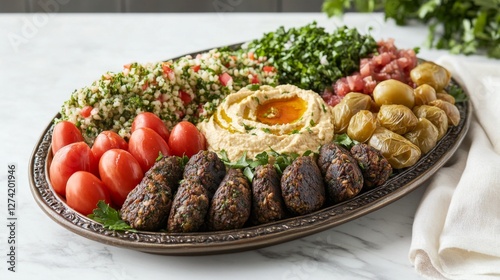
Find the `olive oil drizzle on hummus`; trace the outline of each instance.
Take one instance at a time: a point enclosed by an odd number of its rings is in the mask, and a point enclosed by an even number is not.
[[[299,120],[307,109],[307,102],[298,96],[294,96],[294,97],[282,99],[275,99],[267,102],[258,106],[256,114],[259,122],[269,125],[283,124],[287,124],[295,122]]]

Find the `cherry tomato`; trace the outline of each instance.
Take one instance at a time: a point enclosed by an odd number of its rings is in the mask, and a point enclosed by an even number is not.
[[[91,149],[95,156],[98,161],[103,153],[108,150],[115,148],[119,149],[128,150],[128,143],[121,137],[116,133],[112,131],[103,131],[97,136]]]
[[[166,141],[157,133],[153,130],[146,127],[144,127],[133,132],[130,138],[129,143],[129,152],[136,158],[140,165],[144,173],[150,169],[154,164],[160,153],[165,156],[168,156],[172,154],[170,149]]]
[[[111,201],[120,209],[129,192],[137,186],[142,179],[144,174],[137,160],[127,151],[119,149],[112,149],[105,152],[101,157],[99,164],[99,172],[102,181],[110,193]]]
[[[79,171],[87,171],[97,175],[97,162],[89,146],[83,142],[77,142],[64,146],[56,152],[52,160],[49,170],[50,181],[56,193],[65,196],[66,194],[66,184],[70,176]]]
[[[72,122],[68,121],[61,121],[55,125],[52,136],[51,145],[53,155],[61,148],[67,145],[72,143],[84,141],[84,139],[81,132]]]
[[[98,201],[102,200],[109,204],[111,203],[109,191],[101,180],[91,173],[84,171],[76,171],[68,180],[66,186],[66,201],[69,206],[83,215],[90,215],[96,207]]]
[[[138,129],[145,127],[149,128],[155,131],[167,142],[169,137],[169,132],[166,126],[162,120],[158,116],[153,113],[149,112],[144,112],[139,114],[135,117],[131,127],[131,133]]]
[[[173,155],[180,156],[186,155],[186,156],[190,157],[200,151],[206,149],[206,142],[205,138],[201,132],[197,129],[195,125],[187,121],[182,121],[175,125],[170,134],[168,144],[171,150]]]

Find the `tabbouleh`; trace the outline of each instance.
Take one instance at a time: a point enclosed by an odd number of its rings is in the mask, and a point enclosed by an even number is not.
[[[126,139],[130,136],[131,123],[136,115],[146,111],[155,113],[163,120],[170,130],[178,121],[186,120],[196,123],[212,114],[221,100],[230,93],[251,84],[276,84],[276,73],[272,67],[267,66],[265,57],[256,58],[252,53],[222,48],[199,54],[194,58],[188,55],[174,61],[143,64],[135,63],[125,65],[122,71],[117,73],[108,72],[90,85],[74,91],[69,99],[63,105],[61,111],[61,120],[68,120],[74,123],[82,132],[86,142],[91,144],[97,135],[104,130],[113,130]],[[91,109],[89,115],[84,117],[84,108]]]

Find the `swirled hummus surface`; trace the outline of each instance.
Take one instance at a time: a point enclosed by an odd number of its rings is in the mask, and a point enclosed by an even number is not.
[[[252,158],[259,153],[272,149],[280,153],[287,152],[302,153],[309,150],[317,151],[320,145],[332,141],[334,133],[331,109],[316,92],[304,90],[292,85],[281,85],[276,87],[268,86],[261,86],[256,90],[244,88],[227,96],[218,107],[216,111],[209,120],[199,123],[198,127],[206,137],[208,149],[217,152],[225,150],[229,159],[233,161],[239,159],[246,151],[247,157]]]

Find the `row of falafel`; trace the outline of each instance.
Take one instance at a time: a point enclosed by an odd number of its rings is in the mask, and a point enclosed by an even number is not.
[[[226,167],[216,153],[209,151],[201,151],[195,155],[184,165],[181,158],[173,156],[163,157],[147,172],[139,185],[130,192],[120,211],[121,218],[136,230],[153,231],[164,230],[174,233],[180,233],[237,229],[250,225],[257,225],[280,220],[289,217],[307,214],[354,197],[362,191],[384,184],[392,173],[392,167],[379,151],[363,143],[355,144],[350,151],[333,142],[321,146],[318,155],[300,156],[284,169],[281,175],[272,164],[256,166],[251,183],[240,169]]]

